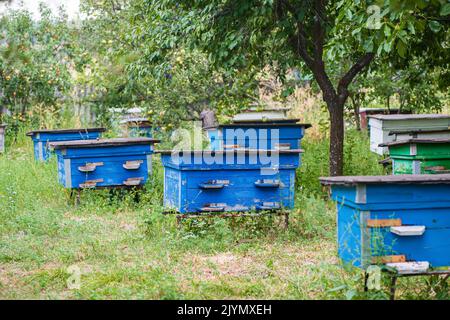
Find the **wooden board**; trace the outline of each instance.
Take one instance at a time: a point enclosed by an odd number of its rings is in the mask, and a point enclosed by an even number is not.
[[[399,263],[406,262],[406,258],[405,255],[390,255],[388,256],[382,256],[374,257],[372,258],[372,262],[378,264],[395,263]]]
[[[374,228],[391,227],[400,226],[403,224],[402,223],[401,219],[368,219],[367,222],[367,226],[370,228]]]

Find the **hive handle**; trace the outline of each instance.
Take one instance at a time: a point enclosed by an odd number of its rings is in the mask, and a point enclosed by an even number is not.
[[[206,204],[202,207],[199,210],[199,211],[204,212],[222,212],[225,210],[226,204],[224,203],[217,204],[211,203],[210,204]]]
[[[261,179],[259,180],[258,180],[254,183],[256,187],[263,188],[279,188],[281,183],[280,180],[274,179]]]
[[[102,162],[97,162],[95,163],[87,163],[83,166],[79,166],[78,169],[79,171],[84,172],[91,172],[95,171],[98,166],[102,166],[105,164]]]
[[[123,168],[127,169],[128,170],[135,170],[139,169],[141,165],[144,162],[141,160],[136,160],[134,161],[127,161],[123,164]]]
[[[277,143],[279,144],[275,144],[275,150],[290,150],[291,148],[291,144],[289,143]]]
[[[426,227],[424,226],[417,225],[415,226],[394,226],[390,227],[390,232],[399,236],[420,236],[424,234]]]
[[[225,186],[229,184],[229,180],[212,180],[207,182],[199,184],[199,187],[202,189],[221,189]]]
[[[89,188],[95,188],[97,185],[97,183],[100,183],[104,181],[103,179],[98,179],[94,180],[87,180],[83,183],[78,185],[80,186],[79,187],[84,189]]]
[[[136,186],[141,184],[141,180],[142,181],[145,179],[142,177],[137,177],[133,178],[128,178],[127,180],[123,181],[123,184],[127,186]]]

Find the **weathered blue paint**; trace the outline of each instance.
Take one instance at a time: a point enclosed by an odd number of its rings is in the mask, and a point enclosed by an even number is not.
[[[35,159],[41,161],[45,161],[49,159],[50,153],[48,146],[50,142],[66,141],[79,140],[92,140],[100,138],[102,133],[106,130],[103,128],[82,128],[80,129],[70,129],[48,130],[40,130],[28,132],[27,135],[31,137],[33,142],[34,154]]]
[[[310,127],[310,124],[287,123],[276,123],[261,122],[259,123],[236,123],[225,125],[221,125],[217,130],[208,130],[208,134],[211,142],[211,150],[221,150],[228,145],[234,145],[242,148],[259,149],[279,149],[277,148],[298,149],[301,147],[301,140],[304,136],[306,129]]]
[[[169,152],[160,152],[163,165],[165,170],[164,191],[164,206],[169,209],[174,209],[181,213],[188,213],[201,212],[211,204],[215,204],[219,211],[241,211],[269,209],[290,208],[294,207],[295,175],[295,170],[300,164],[300,150],[295,150],[265,154],[259,157],[257,152],[239,151],[234,150],[212,152],[204,151],[186,152],[174,156]],[[270,155],[274,157],[272,162],[268,161]]]
[[[131,180],[136,182],[136,185],[143,185],[147,181],[152,168],[151,157],[153,150],[152,145],[158,140],[146,138],[131,138],[127,139],[120,138],[116,139],[105,139],[89,141],[74,141],[54,143],[50,143],[50,147],[54,149],[56,153],[58,162],[58,178],[60,183],[67,188],[108,187],[130,186]]]
[[[323,177],[322,183],[331,185],[332,193],[332,199],[337,202],[337,220],[338,252],[341,259],[346,263],[365,268],[373,262],[373,257],[393,255],[404,255],[407,261],[428,261],[432,267],[450,266],[450,175],[436,175],[437,179],[426,180],[429,175],[414,182],[415,176],[411,175],[407,184],[400,182],[401,176],[396,180],[390,180],[384,177],[379,177],[379,181],[358,181],[357,177],[337,177],[332,180]],[[425,234],[416,236],[400,236],[390,232],[390,227],[367,227],[368,219],[374,220],[399,219],[404,226],[425,226]],[[341,184],[347,178],[357,178],[351,183]]]

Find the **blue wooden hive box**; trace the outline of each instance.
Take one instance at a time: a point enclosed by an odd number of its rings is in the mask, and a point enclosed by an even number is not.
[[[271,210],[294,207],[295,171],[299,166],[301,150],[273,151],[259,150],[226,150],[224,151],[184,151],[180,152],[164,151],[159,151],[164,168],[164,205],[166,209],[173,209],[181,213],[216,212],[228,211]],[[271,162],[267,157],[273,157]]]
[[[450,174],[435,175],[356,176],[321,178],[322,185],[331,185],[332,199],[337,202],[337,222],[338,252],[341,259],[346,263],[365,268],[372,264],[384,264],[398,268],[407,265],[425,265],[431,268],[450,266]]]
[[[120,122],[122,123],[120,124],[124,125],[126,133],[126,136],[131,137],[145,137],[152,138],[153,136],[152,129],[152,125],[148,119],[146,118],[129,118]]]
[[[59,181],[64,187],[78,189],[100,187],[127,187],[143,185],[147,181],[152,168],[151,157],[153,153],[153,144],[160,141],[149,138],[116,138],[114,139],[86,140],[59,142],[54,142],[50,143],[50,148],[55,150],[57,156],[58,166],[58,177]]]
[[[229,124],[220,125],[218,129],[214,130],[208,130],[208,134],[211,142],[211,150],[219,150],[231,148],[269,149],[280,150],[301,149],[301,140],[304,136],[305,130],[312,125],[297,123],[298,119],[292,119],[290,120],[281,120],[269,122],[237,122]]]
[[[102,133],[107,129],[104,128],[83,128],[79,129],[69,129],[47,130],[37,130],[28,132],[27,135],[31,137],[33,142],[34,148],[34,156],[36,160],[45,161],[49,158],[50,154],[48,146],[48,143],[53,142],[65,141],[80,140],[94,140],[100,138]]]

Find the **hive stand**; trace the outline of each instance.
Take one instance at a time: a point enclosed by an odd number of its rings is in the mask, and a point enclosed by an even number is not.
[[[90,189],[92,190],[107,189],[109,190],[110,200],[111,200],[114,195],[115,192],[119,190],[123,190],[128,191],[136,190],[140,191],[142,190],[144,186],[143,185],[140,185],[136,186],[125,186],[103,187],[89,188],[81,189],[83,188],[70,189],[69,198],[69,204],[73,203],[75,206],[79,206],[81,203],[81,191]],[[136,192],[134,199],[135,202],[138,203],[140,202],[140,196],[139,192]]]
[[[252,217],[277,216],[284,216],[284,229],[287,230],[289,226],[289,218],[290,210],[266,210],[265,213],[260,213],[238,212],[219,213],[201,214],[184,214],[172,211],[166,211],[162,214],[175,214],[177,221],[177,226],[180,227],[183,220],[187,219],[210,218],[229,218]]]
[[[395,300],[396,288],[398,278],[404,277],[425,276],[443,276],[443,282],[447,281],[450,277],[450,270],[432,270],[423,272],[419,272],[409,271],[400,273],[394,269],[390,268],[383,268],[382,271],[386,273],[391,277],[390,282],[390,300]],[[365,271],[364,278],[364,292],[368,292],[368,284],[369,274]]]

